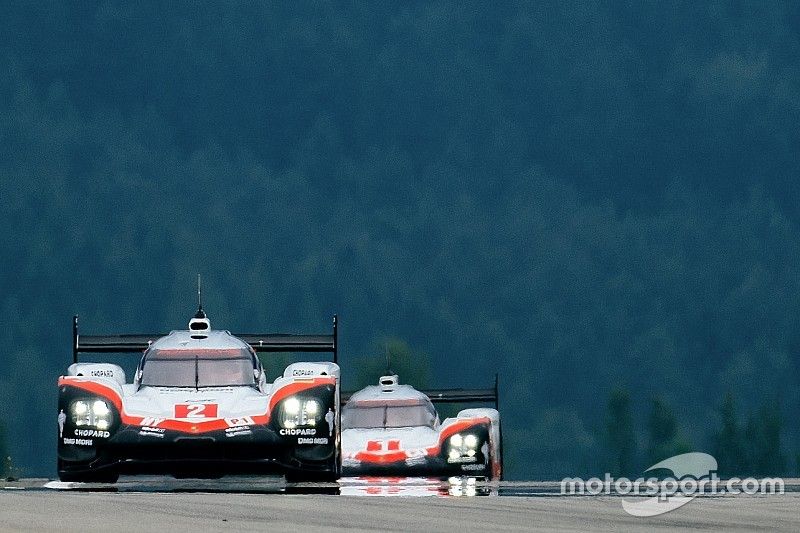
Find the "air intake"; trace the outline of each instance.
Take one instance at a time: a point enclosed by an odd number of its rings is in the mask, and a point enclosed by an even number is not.
[[[390,392],[394,390],[398,384],[399,380],[397,375],[393,375],[389,376],[382,376],[379,380],[379,384],[383,392]]]

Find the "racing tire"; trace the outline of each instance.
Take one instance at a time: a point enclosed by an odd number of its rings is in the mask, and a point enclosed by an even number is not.
[[[340,477],[340,472],[318,472],[296,471],[287,471],[285,474],[285,478],[288,483],[322,482],[336,482]]]
[[[112,470],[107,470],[95,472],[72,472],[63,470],[61,459],[58,462],[58,476],[60,481],[65,482],[97,483],[108,484],[113,484],[117,482],[119,477],[119,473]]]

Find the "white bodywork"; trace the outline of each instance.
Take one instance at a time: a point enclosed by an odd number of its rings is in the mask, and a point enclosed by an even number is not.
[[[338,365],[328,362],[302,362],[289,365],[282,376],[267,384],[259,362],[254,370],[254,386],[178,387],[140,386],[142,370],[138,367],[133,383],[126,383],[124,370],[117,365],[106,363],[78,363],[70,365],[67,372],[67,379],[76,384],[91,381],[108,389],[120,400],[122,418],[125,423],[153,428],[163,427],[194,432],[258,423],[268,416],[273,394],[283,388],[296,383],[306,383],[316,378],[333,378],[338,382],[340,371]],[[174,331],[154,342],[148,350],[185,350],[188,355],[199,350],[214,350],[237,349],[252,351],[249,345],[225,331],[210,331],[201,338],[193,338],[190,331]]]

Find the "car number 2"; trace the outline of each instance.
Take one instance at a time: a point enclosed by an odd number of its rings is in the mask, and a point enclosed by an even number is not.
[[[218,409],[217,404],[209,403],[193,403],[189,404],[175,404],[175,418],[212,418],[217,417]]]

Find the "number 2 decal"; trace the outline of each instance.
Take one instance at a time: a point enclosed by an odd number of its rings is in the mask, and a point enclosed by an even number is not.
[[[218,409],[218,405],[211,403],[206,404],[196,403],[190,404],[175,404],[175,418],[212,418],[217,417]]]

